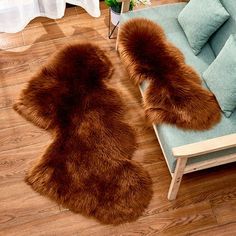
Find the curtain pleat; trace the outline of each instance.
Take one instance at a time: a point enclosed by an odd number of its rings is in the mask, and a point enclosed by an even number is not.
[[[48,17],[53,19],[57,19],[63,17],[65,10],[66,2],[83,7],[91,16],[96,17],[100,16],[99,0],[71,0],[67,1],[63,0],[0,0],[0,32],[14,33],[20,31],[33,19],[39,16],[43,16]]]

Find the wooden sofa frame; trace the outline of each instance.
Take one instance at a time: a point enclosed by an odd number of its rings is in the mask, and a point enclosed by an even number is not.
[[[160,145],[168,167],[170,173],[172,178],[172,180],[169,188],[168,197],[169,200],[175,200],[180,186],[183,175],[189,173],[217,166],[224,164],[230,163],[236,161],[236,153],[207,160],[187,165],[188,158],[196,157],[200,155],[207,154],[231,148],[236,147],[236,133],[215,138],[203,141],[181,146],[172,149],[173,156],[177,159],[175,170],[173,174],[170,168],[163,148],[159,137],[157,128],[154,123],[153,125],[154,130]],[[122,3],[121,14],[129,11],[130,0],[116,0]],[[116,50],[118,49],[119,39],[119,30],[116,43]],[[141,89],[140,90],[143,97],[143,93]]]

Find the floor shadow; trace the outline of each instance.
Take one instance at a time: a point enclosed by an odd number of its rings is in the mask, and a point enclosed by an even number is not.
[[[18,48],[6,49],[0,49],[0,69],[11,68],[26,64],[29,64],[37,60],[46,59],[53,53],[57,51],[60,47],[67,44],[71,42],[75,42],[81,40],[95,42],[93,41],[99,42],[105,39],[103,36],[94,29],[90,27],[85,27],[73,26],[74,32],[70,36],[66,36],[63,32],[60,27],[60,23],[53,23],[53,28],[54,34],[56,30],[56,37],[52,36],[51,31],[51,24],[46,24],[42,26],[45,30],[45,34],[44,34],[39,37],[30,45],[26,45]],[[108,42],[102,45],[109,45],[109,42]]]

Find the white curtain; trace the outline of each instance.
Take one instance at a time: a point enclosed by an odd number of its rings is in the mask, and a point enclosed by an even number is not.
[[[0,32],[14,33],[22,30],[30,21],[36,17],[40,16],[44,16],[55,19],[63,17],[65,9],[66,2],[83,7],[91,16],[96,17],[100,16],[99,0],[43,0],[0,0]]]

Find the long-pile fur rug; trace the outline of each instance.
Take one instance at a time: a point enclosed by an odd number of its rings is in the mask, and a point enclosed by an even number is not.
[[[148,205],[152,195],[151,180],[149,175],[141,165],[131,159],[136,148],[135,134],[131,126],[124,121],[124,114],[126,110],[118,93],[106,85],[106,80],[110,79],[113,69],[110,61],[101,49],[91,43],[81,43],[65,47],[56,55],[32,78],[27,87],[22,93],[19,101],[14,105],[14,109],[29,121],[51,133],[53,137],[53,141],[44,154],[36,163],[27,174],[26,181],[36,191],[48,197],[64,207],[87,216],[92,216],[104,223],[117,224],[137,219]]]
[[[121,58],[131,77],[136,83],[140,83],[147,79],[149,84],[144,94],[144,105],[147,118],[152,122],[159,124],[162,123],[172,124],[185,129],[200,130],[204,130],[209,129],[220,121],[221,115],[220,108],[213,94],[201,86],[201,80],[196,72],[189,66],[185,62],[184,57],[180,50],[167,41],[165,34],[161,27],[149,20],[140,18],[136,18],[124,23],[120,29],[119,34],[119,41],[118,48]]]

